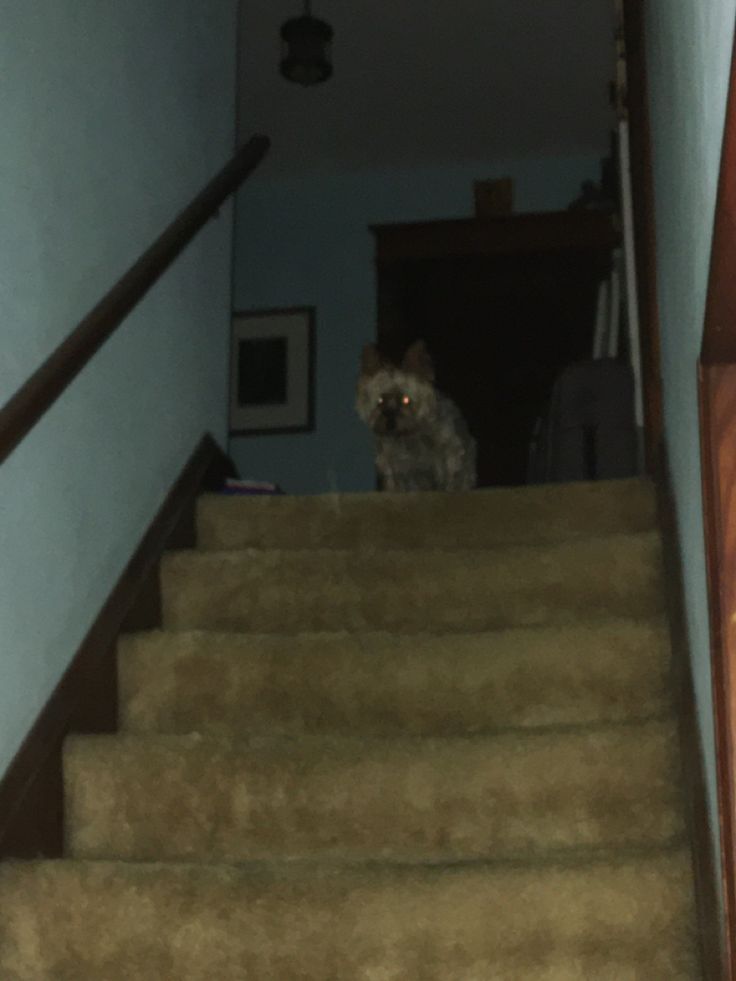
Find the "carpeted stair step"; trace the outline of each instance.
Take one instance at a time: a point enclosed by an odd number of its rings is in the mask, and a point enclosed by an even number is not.
[[[292,865],[242,867],[70,862],[5,863],[0,869],[0,977],[13,981],[214,981],[358,981],[487,981],[695,981],[700,975],[696,961],[689,856],[676,850],[627,859],[542,868],[476,864],[432,867],[367,866],[354,868]]]
[[[610,616],[649,616],[662,612],[660,543],[656,533],[650,532],[535,546],[511,546],[482,550],[440,549],[367,550],[307,549],[301,550],[249,549],[233,552],[180,551],[164,556],[161,573],[164,626],[173,629],[211,629],[283,632],[338,629],[473,630],[555,623]]]
[[[332,495],[314,498],[207,496],[198,505],[199,548],[165,555],[161,568],[163,630],[122,638],[119,648],[122,733],[68,738],[64,751],[66,860],[0,863],[0,980],[23,981],[699,981],[698,945],[672,707],[653,487],[645,479],[442,495]]]
[[[288,496],[247,498],[205,494],[198,503],[198,539],[200,548],[222,550],[250,547],[279,548],[308,547],[484,547],[501,544],[534,543],[565,540],[572,537],[651,530],[656,524],[656,504],[653,483],[644,479],[492,489],[456,494],[429,493],[403,494],[336,494],[307,497]]]
[[[120,724],[126,731],[172,733],[337,733],[361,735],[459,735],[515,727],[618,721],[664,714],[670,706],[669,675],[669,641],[665,621],[656,618],[648,620],[617,620],[492,632],[438,634],[334,633],[253,635],[233,633],[159,631],[122,636],[118,650]]]
[[[602,848],[657,845],[683,837],[675,728],[670,722],[652,722],[609,726],[511,732],[491,737],[375,739],[309,737],[232,740],[185,736],[79,736],[67,741],[64,758],[67,843],[71,857],[139,860],[226,861],[311,857],[345,860],[379,859],[401,861],[515,857],[577,847]]]

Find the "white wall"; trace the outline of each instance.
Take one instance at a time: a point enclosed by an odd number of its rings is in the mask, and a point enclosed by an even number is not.
[[[647,31],[655,186],[658,259],[658,286],[661,317],[665,428],[674,485],[682,546],[690,643],[694,658],[693,673],[707,775],[713,834],[717,836],[715,756],[710,674],[709,638],[700,477],[696,363],[701,343],[716,192],[719,169],[736,0],[649,0]]]
[[[0,0],[0,72],[4,121],[0,131],[0,290],[1,320],[0,403],[5,401],[232,154],[234,120],[235,0],[125,0],[34,0],[30,4]],[[0,470],[0,773],[4,770],[79,644],[163,497],[204,431],[223,437],[230,270],[231,212],[226,208],[160,283]]]
[[[578,193],[582,180],[599,178],[598,156],[573,157],[486,162],[396,170],[375,170],[328,176],[310,174],[301,179],[269,179],[267,166],[237,202],[234,301],[235,309],[312,305],[317,307],[316,428],[311,434],[233,438],[230,453],[244,476],[274,480],[291,493],[370,490],[375,486],[371,436],[354,411],[354,393],[361,347],[376,336],[376,285],[373,261],[374,239],[367,226],[374,224],[472,215],[474,179],[510,175],[515,177],[515,202],[518,211],[552,210],[565,207]]]

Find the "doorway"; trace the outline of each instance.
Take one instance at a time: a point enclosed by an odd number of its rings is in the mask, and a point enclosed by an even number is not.
[[[373,228],[377,240],[378,346],[389,357],[397,361],[411,342],[422,337],[434,361],[438,388],[457,403],[478,443],[478,486],[517,485],[527,483],[530,450],[536,423],[546,407],[555,378],[566,364],[590,357],[599,285],[609,274],[617,235],[608,214],[570,211],[536,215],[513,215],[495,219],[473,219]]]

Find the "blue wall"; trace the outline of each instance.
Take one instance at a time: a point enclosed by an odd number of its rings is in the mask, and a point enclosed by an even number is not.
[[[693,674],[706,767],[713,834],[717,840],[716,781],[710,671],[709,638],[700,477],[696,367],[702,336],[715,200],[719,168],[736,0],[649,0],[648,7],[648,51],[654,161],[658,258],[658,287],[661,318],[665,429],[675,492],[684,567],[689,635],[693,659]]]
[[[356,491],[374,487],[371,439],[352,408],[361,346],[375,337],[375,281],[373,265],[373,238],[367,228],[371,224],[466,216],[472,213],[473,180],[513,174],[517,211],[540,211],[564,208],[578,194],[581,181],[599,176],[599,158],[579,157],[481,163],[401,171],[381,171],[269,181],[267,166],[240,197],[237,208],[234,296],[235,309],[314,305],[317,309],[316,427],[312,434],[234,438],[230,450],[243,476],[276,480],[289,492]]]
[[[2,3],[0,42],[3,118],[0,134],[0,299],[2,303],[0,403],[4,403],[233,152],[235,0],[204,5],[196,0],[35,0],[31,3]],[[225,209],[169,272],[0,470],[0,773],[5,769],[66,667],[174,479],[206,429],[224,438],[232,212]]]

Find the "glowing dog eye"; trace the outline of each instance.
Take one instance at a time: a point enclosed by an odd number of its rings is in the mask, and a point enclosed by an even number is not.
[[[384,399],[383,397],[379,397],[377,401],[377,403],[379,406],[384,404]]]
[[[411,399],[408,395],[404,395],[402,398],[402,405],[407,406],[411,404]]]

